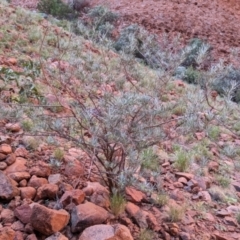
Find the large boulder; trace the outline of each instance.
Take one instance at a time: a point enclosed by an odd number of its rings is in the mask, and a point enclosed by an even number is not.
[[[13,180],[8,177],[1,171],[0,172],[0,199],[9,200],[10,200],[16,196],[19,195],[20,191],[19,190],[15,185]]]
[[[88,203],[77,205],[73,210],[71,214],[71,220],[72,232],[76,233],[81,231],[90,226],[104,223],[107,219],[109,215],[109,213],[104,209],[90,202],[86,202]]]
[[[36,230],[45,235],[50,235],[57,232],[61,231],[68,223],[70,218],[69,213],[64,210],[53,210],[39,204],[35,203],[33,206],[32,210],[32,214],[30,219],[33,229]]]

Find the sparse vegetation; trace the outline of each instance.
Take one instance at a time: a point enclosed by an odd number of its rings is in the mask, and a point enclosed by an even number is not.
[[[110,207],[113,214],[117,217],[122,213],[124,212],[126,201],[124,195],[119,193],[120,192],[115,191],[110,199]]]
[[[155,201],[154,200],[155,204],[156,204],[160,206],[163,206],[167,204],[169,200],[169,197],[167,193],[162,192],[162,193],[157,194]]]
[[[182,149],[178,150],[174,153],[174,166],[180,171],[186,171],[189,167],[191,159],[191,155],[186,150]]]
[[[172,222],[177,222],[181,220],[184,215],[185,209],[185,207],[175,206],[170,205],[169,208],[169,220]]]
[[[57,161],[61,161],[63,159],[64,155],[64,151],[62,149],[58,148],[54,150],[53,155],[54,159],[59,160]]]
[[[154,240],[154,232],[152,230],[148,229],[145,229],[141,230],[141,231],[139,235],[138,240]]]

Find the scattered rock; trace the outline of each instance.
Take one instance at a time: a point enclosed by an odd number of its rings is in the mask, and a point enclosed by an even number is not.
[[[2,161],[6,159],[8,155],[4,154],[5,153],[0,153],[0,161]]]
[[[2,153],[6,155],[12,153],[12,147],[8,144],[1,144],[0,147],[0,153]]]
[[[136,205],[130,202],[128,202],[126,206],[126,210],[129,215],[133,218],[138,225],[139,227],[144,229],[148,227],[147,219],[148,213],[142,210]]]
[[[4,228],[0,228],[0,240],[14,240],[15,236],[15,231],[9,227],[2,227]]]
[[[105,191],[98,191],[94,192],[90,198],[90,201],[96,205],[102,207],[106,209],[109,209],[110,205],[110,202],[109,193]]]
[[[18,221],[14,222],[11,226],[11,228],[15,231],[22,231],[23,233],[24,229],[24,225],[21,221]]]
[[[72,232],[74,233],[79,232],[90,226],[104,223],[107,219],[109,215],[107,211],[104,209],[92,203],[88,202],[87,203],[76,206],[73,210],[71,214],[71,220]]]
[[[38,165],[30,169],[30,174],[33,175],[37,176],[38,177],[48,177],[51,173],[51,169],[49,165],[50,164],[48,164],[44,162],[40,161],[39,163],[38,161]]]
[[[32,187],[23,187],[19,188],[20,190],[20,195],[22,199],[32,199],[30,200],[34,199],[34,198],[36,194],[36,189]]]
[[[20,157],[27,158],[28,154],[28,152],[25,148],[21,146],[22,147],[19,147],[15,150],[14,155],[15,153],[16,157]]]
[[[13,164],[16,160],[16,156],[15,153],[12,153],[8,155],[5,161],[5,162],[8,166]]]
[[[69,215],[65,210],[53,210],[36,203],[34,203],[34,205],[32,209],[32,214],[30,220],[31,223],[33,228],[41,233],[46,235],[50,235],[59,231],[60,231],[68,224],[70,216]]]
[[[0,170],[5,170],[7,168],[7,164],[4,162],[0,162]]]
[[[0,199],[10,200],[14,197],[18,195],[19,195],[19,189],[15,186],[14,182],[1,171],[0,172]]]
[[[178,177],[183,177],[189,180],[193,179],[194,177],[194,175],[189,173],[180,172],[176,172],[175,175]]]
[[[45,184],[41,186],[37,189],[36,200],[36,201],[42,199],[55,199],[57,197],[57,193],[59,189],[57,185],[53,184]]]
[[[32,215],[32,208],[27,204],[25,204],[20,206],[16,208],[15,207],[14,213],[17,218],[23,223],[26,224],[30,223],[31,213]]]
[[[81,204],[84,200],[85,198],[85,194],[82,190],[78,189],[74,190],[68,191],[66,191],[62,196],[60,200],[60,203],[64,209],[68,204],[73,203],[76,205],[77,205]]]
[[[48,176],[48,181],[50,184],[54,184],[58,185],[62,182],[62,178],[61,174],[52,174]]]
[[[34,175],[33,175],[29,181],[28,184],[29,187],[32,187],[36,189],[46,184],[48,184],[48,182],[46,178],[40,178]]]
[[[139,203],[144,199],[146,198],[146,195],[142,192],[132,187],[126,187],[125,190],[126,196],[127,194],[127,199],[130,201],[134,202]]]
[[[11,223],[12,224],[15,220],[14,212],[12,210],[8,209],[3,209],[0,216],[1,216],[1,223],[4,225],[8,223]]]
[[[68,162],[67,162],[65,166],[65,174],[69,176],[76,176],[78,177],[83,175],[84,173],[84,168],[81,163],[77,160],[72,160]]]
[[[18,132],[22,129],[21,128],[19,123],[9,123],[5,125],[6,129],[12,132]]]
[[[30,178],[30,174],[27,172],[16,172],[8,174],[8,176],[17,182],[19,182],[24,179],[28,179],[27,180]]]
[[[97,225],[90,227],[86,228],[81,235],[79,239],[80,240],[133,240],[133,238],[128,228],[125,226],[119,224],[111,226],[112,225]]]
[[[107,187],[102,186],[100,183],[96,182],[89,182],[85,183],[88,185],[85,188],[81,189],[85,192],[86,196],[91,196],[94,192],[98,192],[98,191],[102,192],[103,191],[109,194],[109,191],[105,188]]]
[[[68,240],[68,238],[64,236],[64,235],[59,232],[58,232],[54,234],[45,239],[46,240]]]
[[[21,157],[17,157],[15,162],[9,166],[7,168],[4,172],[7,174],[18,172],[25,172],[27,171],[27,167],[26,166],[27,160]]]

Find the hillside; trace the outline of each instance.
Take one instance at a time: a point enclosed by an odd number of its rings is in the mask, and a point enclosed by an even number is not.
[[[26,9],[0,1],[0,213],[0,239],[95,240],[225,240],[240,240],[240,143],[239,70],[221,62],[209,65],[208,45],[197,39],[188,47],[169,41],[171,46],[161,46],[149,32],[134,25],[124,30],[119,28],[120,38],[113,34],[108,35],[105,30],[119,25],[123,16],[118,16],[101,7],[84,14],[76,23]],[[221,50],[212,41],[215,53]],[[101,12],[107,17],[99,24],[103,18]],[[130,39],[124,38],[126,33]]]

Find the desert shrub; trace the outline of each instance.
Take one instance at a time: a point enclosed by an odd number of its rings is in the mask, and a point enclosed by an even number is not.
[[[236,102],[240,102],[240,70],[238,69],[236,69],[230,66],[228,66],[220,72],[219,72],[214,81],[212,85],[212,88],[217,91],[220,95],[225,96],[226,96],[230,99]]]
[[[104,41],[110,41],[111,35],[114,28],[114,24],[115,22],[118,18],[118,14],[115,13],[111,11],[107,8],[103,6],[97,6],[90,9],[89,10],[86,15],[86,19],[84,20],[77,20],[73,23],[72,28],[75,33],[81,35],[83,35],[85,38],[90,39],[96,42],[102,42],[104,37]]]
[[[60,19],[67,18],[71,18],[76,17],[76,13],[71,7],[64,3],[63,2],[62,0],[50,0],[52,1],[46,0],[40,0],[37,7],[39,11],[40,11],[44,13],[49,14],[55,17]]]
[[[166,45],[165,47],[164,41],[170,41],[165,39],[166,37],[162,39],[162,48],[160,44],[155,35],[151,34],[147,31],[136,24],[133,24],[121,30],[119,38],[116,41],[113,46],[117,50],[133,56],[135,57],[152,68],[155,69],[167,70],[168,72],[172,68],[176,67],[180,61],[180,56],[176,50],[176,53],[171,51],[170,48],[166,50]],[[177,46],[178,42],[177,38],[172,44]]]
[[[201,77],[201,73],[197,70],[196,70],[191,66],[187,68],[184,74],[182,79],[187,82],[190,83],[195,84],[199,83],[199,81]]]
[[[152,148],[147,148],[149,149],[144,149],[140,155],[140,159],[142,167],[150,170],[157,171],[159,170],[159,166],[160,166],[158,157],[154,152]]]
[[[141,230],[141,231],[137,239],[138,240],[153,240],[155,238],[154,233],[152,230],[148,229],[145,229]]]
[[[191,39],[188,45],[183,50],[185,57],[184,55],[184,59],[180,65],[185,67],[187,68],[191,67],[194,69],[201,65],[206,59],[209,55],[211,48],[208,44],[204,43],[201,39],[195,38],[193,39]]]
[[[189,168],[190,164],[191,156],[189,152],[183,149],[180,149],[175,152],[173,157],[175,161],[174,162],[174,166],[180,171],[185,171]]]

